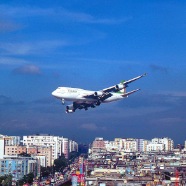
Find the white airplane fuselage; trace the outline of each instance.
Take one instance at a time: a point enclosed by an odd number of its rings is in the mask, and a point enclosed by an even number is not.
[[[85,90],[83,89],[67,87],[58,87],[57,89],[52,92],[52,95],[57,98],[63,100],[61,99],[68,101],[80,101],[80,102],[84,101],[88,103],[91,102],[96,102],[95,98],[89,98],[83,97],[83,96],[96,93],[95,92],[95,91]],[[104,100],[103,103],[105,103],[119,100],[125,98],[118,93],[112,93],[112,96]],[[99,94],[102,94],[102,92],[100,91],[96,91]]]

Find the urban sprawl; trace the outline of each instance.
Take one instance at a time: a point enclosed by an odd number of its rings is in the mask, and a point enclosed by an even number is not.
[[[67,138],[52,135],[40,134],[32,135],[20,137],[21,136],[12,136],[0,135],[0,185],[62,185],[83,186],[87,185],[104,186],[145,186],[162,185],[166,186],[181,185],[186,185],[186,140],[184,145],[179,145],[175,146],[173,140],[167,137],[161,138],[154,138],[150,140],[129,138],[116,138],[112,141],[105,140],[99,136],[89,145],[84,145],[85,151],[78,150],[81,145],[74,141]],[[29,175],[33,176],[29,179]]]

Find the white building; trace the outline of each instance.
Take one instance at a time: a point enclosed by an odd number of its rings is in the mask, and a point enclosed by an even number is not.
[[[78,143],[72,140],[69,140],[69,152],[75,151],[78,152]]]
[[[46,157],[44,155],[40,155],[38,156],[34,156],[38,161],[39,165],[43,167],[46,167],[47,166],[46,161]]]
[[[67,159],[69,155],[69,142],[68,138],[60,138],[61,147],[61,151],[64,155]]]
[[[156,143],[149,143],[147,146],[147,150],[148,152],[153,151],[163,151],[164,149],[164,144]]]
[[[169,138],[153,138],[152,141],[153,144],[163,144],[164,146],[163,150],[166,151],[172,151],[174,147],[174,143],[173,140],[172,140]]]
[[[62,153],[64,154],[67,159],[69,155],[69,152],[73,151],[76,149],[78,152],[78,144],[75,142],[66,138],[61,137],[57,136],[50,135],[44,134],[39,134],[41,135],[37,135],[23,136],[23,145],[26,145],[27,147],[32,146],[41,146],[52,147],[52,165],[54,161],[54,160],[58,158],[62,155]],[[70,140],[70,144],[69,142]]]
[[[119,150],[117,145],[115,141],[105,141],[105,146],[106,150],[110,152],[113,151],[118,151]]]
[[[147,150],[147,145],[152,142],[148,140],[146,140],[144,138],[143,143],[143,148],[142,152],[146,152]]]
[[[5,146],[12,146],[19,145],[20,143],[20,136],[12,136],[0,135],[0,159],[2,159],[4,157],[5,153]]]
[[[4,138],[2,137],[0,137],[0,159],[3,159],[5,150],[5,144],[4,146],[5,142],[4,144]]]
[[[52,165],[54,161],[54,160],[58,158],[60,155],[61,157],[62,151],[62,145],[61,138],[57,136],[48,135],[44,134],[40,134],[42,135],[37,135],[23,136],[23,145],[26,145],[27,147],[32,146],[43,146],[52,147]]]
[[[5,139],[5,146],[16,146],[20,145],[21,137],[19,136],[6,136],[4,137]]]
[[[136,152],[137,150],[137,143],[136,139],[132,138],[125,138],[127,139],[122,139],[123,143],[123,147],[124,151],[129,152]]]

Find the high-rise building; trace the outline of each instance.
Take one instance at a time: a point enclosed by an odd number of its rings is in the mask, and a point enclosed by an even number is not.
[[[0,135],[0,158],[1,160],[6,153],[5,152],[5,147],[8,146],[16,146],[20,144],[20,136],[12,136]],[[12,149],[14,149],[13,147]]]
[[[104,138],[97,138],[99,137],[95,138],[95,139],[92,144],[92,152],[98,152],[105,151],[106,150],[105,143],[103,139]]]
[[[158,143],[150,143],[147,145],[147,149],[148,153],[150,151],[163,151],[164,149],[164,144]]]
[[[172,139],[165,137],[163,138],[153,138],[152,141],[153,144],[163,144],[164,145],[163,150],[166,151],[172,151],[174,147],[174,143]]]
[[[8,175],[10,174],[14,176],[14,179],[18,180],[23,178],[23,176],[29,173],[34,173],[34,176],[38,176],[39,171],[40,167],[38,163],[38,160],[35,159],[30,157],[16,157],[12,158],[8,157],[4,157],[4,159],[0,159],[0,175],[5,176],[3,175]]]
[[[69,150],[70,152],[69,147],[69,142],[68,138],[60,138],[61,147],[61,151],[62,151],[66,159],[67,157],[68,159],[69,154]]]
[[[5,149],[5,145],[4,138],[2,137],[0,137],[0,159],[3,159]]]
[[[69,140],[69,152],[75,151],[78,152],[78,146],[77,142],[73,141],[74,140]]]
[[[137,151],[139,152],[143,152],[144,150],[144,139],[136,139],[137,145]]]
[[[5,138],[4,136],[5,142],[5,146],[16,146],[20,145],[21,137],[19,136],[6,136]]]
[[[64,154],[67,159],[68,157],[70,152],[75,149],[78,150],[78,146],[77,143],[71,140],[69,144],[69,140],[70,139],[57,136],[50,135],[44,134],[39,134],[41,135],[37,135],[23,136],[23,145],[25,145],[28,147],[32,146],[45,147],[51,147],[52,149],[52,165],[54,161],[54,160],[58,158],[62,155],[62,153]]]
[[[28,146],[26,147],[33,146],[39,146],[52,147],[52,165],[54,161],[54,160],[58,158],[61,154],[62,153],[61,148],[61,141],[60,141],[58,136],[49,135],[43,134],[39,135],[37,135],[23,136],[23,145]]]
[[[125,138],[127,139],[122,139],[123,143],[123,147],[124,151],[131,152],[136,152],[137,150],[137,143],[136,139],[132,138]]]

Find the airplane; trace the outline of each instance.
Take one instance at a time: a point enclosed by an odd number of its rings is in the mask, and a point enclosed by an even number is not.
[[[65,101],[73,101],[73,103],[69,105],[66,106],[66,113],[72,113],[76,111],[76,109],[83,109],[88,110],[89,106],[91,108],[96,108],[94,107],[98,106],[103,103],[107,103],[120,100],[129,96],[129,95],[134,93],[140,90],[141,89],[136,89],[129,92],[126,92],[126,88],[127,88],[129,83],[133,82],[147,75],[146,74],[146,73],[143,74],[132,79],[126,81],[122,81],[122,82],[113,86],[100,90],[96,91],[86,90],[78,88],[64,87],[59,87],[55,90],[52,93],[53,96],[61,100],[63,105],[64,103],[65,105]]]

